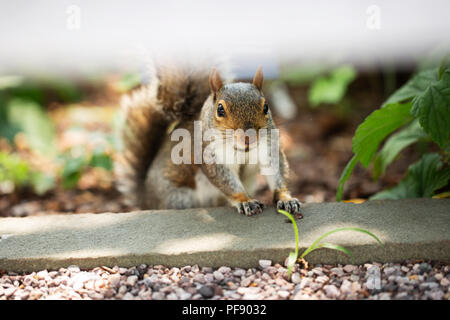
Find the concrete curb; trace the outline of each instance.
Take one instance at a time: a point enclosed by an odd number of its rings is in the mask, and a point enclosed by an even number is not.
[[[150,265],[161,264],[171,266],[194,265],[219,267],[223,266],[256,267],[259,259],[269,259],[275,262],[283,262],[295,245],[293,229],[284,216],[275,213],[274,208],[268,208],[260,215],[252,217],[239,216],[232,208],[148,211],[114,214],[110,213],[98,214],[58,215],[20,218],[0,218],[0,269],[26,272],[47,269],[56,269],[74,264],[84,268],[91,268],[102,265],[110,266],[117,265],[127,267],[144,263]],[[354,257],[353,261],[341,253],[327,249],[317,250],[306,258],[312,263],[361,263],[369,261],[394,262],[412,258],[450,261],[450,199],[409,199],[394,201],[371,201],[361,204],[335,203],[307,204],[303,208],[304,219],[298,221],[302,251],[325,232],[338,227],[351,226],[365,228],[377,235],[385,245],[380,246],[369,236],[351,231],[333,234],[325,241],[343,245],[351,251]]]

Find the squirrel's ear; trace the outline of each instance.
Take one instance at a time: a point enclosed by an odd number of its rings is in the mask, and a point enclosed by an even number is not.
[[[260,65],[257,70],[253,79],[253,83],[260,91],[262,88],[264,77],[263,73],[262,68]]]
[[[210,87],[211,91],[214,95],[222,88],[223,84],[222,80],[218,71],[216,68],[213,68],[210,75],[209,80]]]

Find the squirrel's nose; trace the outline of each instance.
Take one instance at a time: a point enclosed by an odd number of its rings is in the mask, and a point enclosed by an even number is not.
[[[246,147],[247,148],[251,145],[255,143],[256,139],[257,138],[252,136],[254,135],[249,135],[241,134],[243,135],[238,135],[237,138],[239,144]]]

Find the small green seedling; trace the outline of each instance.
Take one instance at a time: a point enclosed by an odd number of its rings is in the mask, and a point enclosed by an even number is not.
[[[342,228],[338,228],[325,233],[321,236],[315,241],[304,251],[300,257],[300,259],[304,259],[304,257],[313,251],[320,248],[325,248],[332,249],[340,251],[349,256],[353,259],[351,252],[347,249],[342,246],[330,243],[321,242],[324,238],[334,233],[342,231],[355,231],[367,234],[373,238],[382,245],[381,240],[372,233],[364,229],[359,228],[355,227],[344,227]],[[287,268],[288,266],[288,278],[290,278],[292,270],[294,265],[298,259],[299,243],[299,236],[298,229],[297,225],[293,216],[286,211],[282,210],[277,211],[290,219],[294,228],[295,234],[296,244],[295,251],[290,253],[288,259]]]

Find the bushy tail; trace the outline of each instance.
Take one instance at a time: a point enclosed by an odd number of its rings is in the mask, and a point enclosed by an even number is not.
[[[115,165],[116,185],[119,191],[125,195],[128,203],[145,209],[145,182],[148,170],[164,139],[168,128],[173,121],[194,118],[199,112],[210,91],[208,81],[210,69],[189,67],[173,64],[155,65],[149,85],[140,87],[122,98],[122,109],[125,122],[121,134],[123,145],[123,150],[118,156]]]

